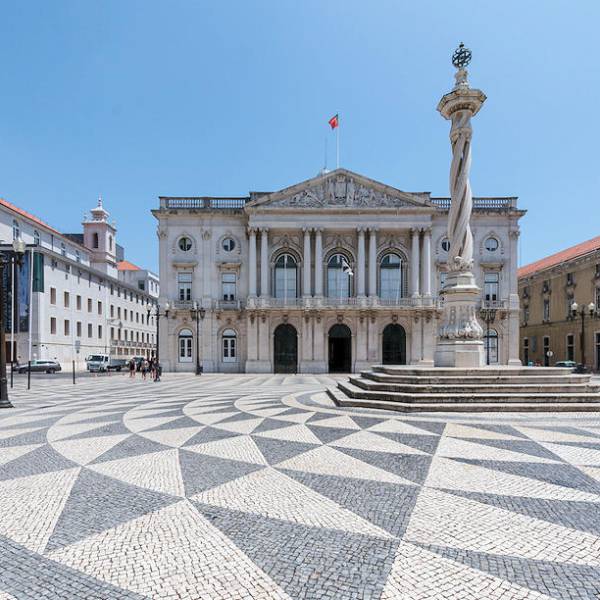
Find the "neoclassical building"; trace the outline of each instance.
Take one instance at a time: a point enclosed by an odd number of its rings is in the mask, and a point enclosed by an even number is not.
[[[194,370],[198,361],[206,372],[285,372],[316,373],[357,371],[375,363],[432,365],[441,312],[439,294],[444,281],[449,244],[446,235],[450,198],[433,198],[426,192],[408,193],[343,169],[338,169],[273,193],[253,192],[242,198],[190,197],[160,197],[160,207],[152,212],[158,221],[160,259],[160,357],[165,369],[177,371]],[[517,256],[520,210],[514,197],[475,198],[472,225],[475,243],[474,273],[481,290],[480,308],[490,362],[504,364],[519,362],[519,301],[517,287]]]

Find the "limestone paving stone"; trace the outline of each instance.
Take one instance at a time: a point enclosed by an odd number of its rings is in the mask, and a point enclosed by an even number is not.
[[[405,414],[335,406],[323,390],[333,382],[329,376],[242,375],[202,377],[165,374],[162,384],[146,384],[123,377],[82,379],[76,384],[40,380],[34,399],[18,383],[10,395],[15,407],[0,414],[0,600],[156,599],[259,600],[594,600],[600,599],[600,421],[592,414]]]

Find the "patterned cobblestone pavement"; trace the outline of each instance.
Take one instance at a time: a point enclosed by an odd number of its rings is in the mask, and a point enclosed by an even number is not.
[[[75,387],[64,379],[36,379],[34,392],[27,393],[20,379],[11,396],[16,408],[0,412],[0,599],[102,599],[179,598],[217,600],[275,599],[498,600],[537,599],[591,600],[600,598],[600,414],[406,415],[335,407],[322,391],[332,381],[326,376],[166,376],[158,384],[117,376],[81,380]]]

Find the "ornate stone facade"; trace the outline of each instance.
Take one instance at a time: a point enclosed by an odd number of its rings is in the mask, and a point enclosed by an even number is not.
[[[385,362],[432,365],[442,314],[439,292],[446,273],[449,199],[404,192],[342,168],[276,192],[251,194],[244,198],[160,198],[160,207],[152,212],[159,221],[161,307],[169,303],[168,319],[161,319],[161,360],[167,370],[194,370],[196,361],[196,336],[199,361],[207,372],[266,372],[281,371],[317,373],[339,370],[358,371],[374,363]],[[492,361],[504,364],[518,359],[517,243],[511,232],[518,232],[518,221],[524,212],[516,208],[516,198],[474,198],[471,225],[474,240],[473,273],[481,290],[479,306],[495,307]],[[205,309],[204,317],[196,327],[194,304]],[[488,330],[477,308],[478,326]]]

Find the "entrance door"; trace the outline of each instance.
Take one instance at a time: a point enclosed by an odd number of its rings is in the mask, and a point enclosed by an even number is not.
[[[382,350],[382,360],[383,364],[406,364],[406,336],[404,328],[397,324],[388,324],[384,329],[383,333]]]
[[[329,361],[329,373],[347,373],[351,372],[351,332],[348,326],[341,324],[336,324],[329,330],[328,339]]]
[[[281,324],[275,329],[274,336],[274,373],[297,373],[297,331],[291,324]]]

